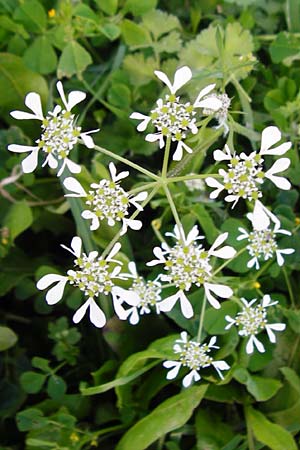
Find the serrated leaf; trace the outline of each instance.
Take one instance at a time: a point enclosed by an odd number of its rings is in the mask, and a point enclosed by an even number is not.
[[[182,41],[179,32],[175,31],[172,31],[171,33],[166,36],[162,37],[159,41],[154,44],[153,46],[159,54],[160,53],[164,52],[167,53],[174,53],[179,52],[182,46]]]
[[[21,201],[12,205],[3,220],[3,226],[8,228],[11,241],[13,242],[15,238],[32,225],[33,219],[32,213],[30,208],[25,201]]]
[[[133,55],[127,55],[124,59],[123,66],[128,74],[131,81],[133,85],[140,86],[147,84],[150,80],[154,78],[154,72],[157,68],[157,63],[153,57],[144,58],[146,57],[141,53],[136,53]]]
[[[149,12],[143,16],[142,22],[147,29],[152,33],[156,40],[163,35],[166,34],[175,29],[181,29],[180,23],[177,17],[173,15],[167,13],[156,9]]]
[[[27,30],[35,33],[39,32],[43,32],[46,26],[47,21],[47,17],[46,12],[41,3],[37,0],[24,0],[16,10],[13,17],[17,22],[21,22],[26,28]]]
[[[33,42],[26,50],[23,56],[23,59],[28,68],[38,73],[43,74],[47,74],[55,71],[57,62],[57,57],[55,52],[52,46],[48,40],[45,36],[38,36]]]
[[[257,440],[267,446],[272,450],[297,450],[297,446],[291,434],[286,430],[280,426],[271,422],[259,411],[255,410],[251,407],[247,407],[246,410],[247,419],[250,425]]]
[[[134,47],[151,45],[152,41],[149,33],[143,26],[139,25],[134,22],[127,19],[124,19],[121,25],[121,29],[124,40],[127,45]]]
[[[0,326],[0,352],[3,351],[7,350],[15,345],[18,339],[17,335],[15,333],[11,328],[4,326]]]
[[[126,433],[117,445],[115,450],[143,450],[147,448],[154,442],[162,436],[184,425],[190,418],[194,410],[200,403],[207,389],[207,385],[203,385],[198,387],[194,386],[187,389],[181,393],[170,398],[162,403],[149,414],[138,422],[130,429]]]
[[[15,109],[24,110],[24,98],[27,93],[33,91],[39,93],[42,98],[42,102],[45,103],[48,96],[48,88],[44,78],[40,75],[29,70],[25,65],[22,59],[18,56],[8,53],[0,53],[0,111],[4,117],[11,111]]]
[[[90,55],[80,44],[73,40],[67,44],[63,51],[59,60],[58,66],[57,73],[58,78],[62,78],[65,76],[69,78],[76,74],[80,80],[82,77],[82,73],[86,68],[86,67],[92,63],[92,59]]]
[[[27,371],[22,374],[20,378],[21,385],[26,392],[29,393],[38,393],[41,389],[46,379],[47,375],[31,371]]]

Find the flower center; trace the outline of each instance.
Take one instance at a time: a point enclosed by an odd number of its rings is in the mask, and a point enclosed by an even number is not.
[[[244,159],[241,159],[238,154],[233,157],[228,165],[229,169],[223,176],[223,181],[225,189],[231,194],[250,200],[256,200],[262,196],[262,193],[258,187],[263,183],[264,174],[262,167],[263,160],[260,155],[253,153]]]
[[[277,248],[277,244],[275,238],[275,233],[269,229],[263,230],[255,230],[249,233],[248,240],[249,244],[247,246],[250,256],[254,256],[258,258],[264,258],[265,261],[272,257]]]
[[[196,114],[192,105],[189,103],[184,104],[178,103],[180,97],[176,97],[173,95],[166,95],[164,104],[161,99],[157,103],[157,107],[151,111],[151,118],[152,122],[159,132],[160,132],[167,137],[172,137],[172,141],[179,141],[186,138],[186,131],[197,128],[195,124],[196,119],[192,117]]]
[[[179,352],[180,353],[179,358],[183,366],[190,368],[192,370],[198,370],[202,368],[210,366],[214,359],[207,354],[212,350],[205,344],[201,345],[197,342],[193,341],[188,342],[183,344],[183,345]],[[179,351],[174,351],[177,353]]]
[[[77,142],[80,135],[81,127],[76,127],[74,124],[74,115],[70,111],[62,110],[56,115],[50,113],[43,121],[41,126],[43,130],[41,137],[37,142],[39,147],[47,154],[51,154],[58,159],[63,159],[67,157]]]
[[[87,199],[86,204],[91,207],[93,211],[97,216],[101,220],[106,219],[109,221],[120,221],[128,214],[129,202],[128,194],[119,185],[112,181],[108,180],[102,180],[99,184],[94,190],[90,190]]]
[[[161,284],[155,281],[149,281],[145,282],[142,278],[137,278],[134,282],[130,290],[134,291],[138,294],[140,298],[140,302],[137,306],[141,308],[141,314],[146,313],[144,312],[149,312],[149,307],[155,306],[161,299],[160,292],[161,294]]]
[[[244,336],[255,335],[265,328],[266,323],[267,325],[266,315],[267,317],[266,309],[262,305],[258,305],[256,308],[250,307],[243,308],[243,310],[237,314],[236,320],[236,324],[241,328],[239,334]]]
[[[174,283],[176,287],[182,290],[189,290],[192,284],[199,286],[208,280],[211,276],[211,271],[212,267],[209,263],[209,257],[206,251],[201,246],[197,246],[194,244],[184,246],[179,243],[172,248],[171,248],[167,257],[165,268],[169,273],[169,281]]]
[[[92,298],[96,297],[101,293],[108,295],[111,291],[113,284],[111,276],[111,269],[109,263],[101,258],[96,259],[94,260],[83,253],[81,257],[75,260],[75,267],[77,266],[79,270],[73,271],[68,271],[68,279],[70,284],[78,287],[87,296]]]

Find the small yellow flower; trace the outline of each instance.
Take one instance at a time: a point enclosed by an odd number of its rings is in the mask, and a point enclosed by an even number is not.
[[[256,281],[253,283],[253,287],[256,289],[260,289],[261,285],[258,281]]]
[[[152,227],[157,230],[159,230],[161,228],[162,222],[161,224],[161,219],[154,219],[151,224],[152,224]]]
[[[54,18],[56,14],[56,10],[53,8],[49,10],[48,13],[48,17],[50,18]]]
[[[77,442],[79,441],[79,437],[74,431],[70,436],[70,440],[73,442]]]
[[[300,224],[300,217],[296,217],[295,220],[295,224],[298,225]]]
[[[97,440],[95,439],[93,439],[90,444],[92,446],[93,446],[97,447],[98,445]]]

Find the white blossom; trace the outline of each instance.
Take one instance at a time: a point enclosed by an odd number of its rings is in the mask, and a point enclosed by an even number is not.
[[[251,221],[253,230],[249,232],[243,228],[239,227],[240,234],[237,238],[237,240],[242,240],[247,239],[248,243],[246,247],[251,258],[247,263],[247,267],[250,268],[255,267],[257,271],[260,266],[260,260],[267,261],[275,255],[279,266],[284,265],[284,260],[283,255],[293,254],[295,250],[291,248],[281,249],[278,247],[277,238],[277,234],[292,235],[289,231],[282,229],[279,219],[265,207],[260,201],[256,201],[253,213],[247,214],[248,219]]]
[[[267,307],[275,305],[279,302],[275,301],[272,301],[270,295],[264,295],[261,303],[255,306],[253,306],[257,299],[252,299],[249,303],[245,298],[241,298],[243,305],[242,311],[238,312],[235,319],[228,315],[224,316],[228,323],[229,322],[225,329],[229,329],[233,325],[237,326],[239,330],[238,332],[240,336],[247,337],[248,339],[246,346],[246,352],[251,355],[254,351],[255,346],[260,353],[265,352],[265,348],[255,335],[259,334],[261,331],[266,330],[271,343],[276,343],[276,337],[273,331],[282,331],[285,329],[286,325],[282,323],[269,324],[267,318]]]
[[[173,284],[178,290],[175,294],[163,299],[159,304],[159,311],[170,312],[179,299],[182,314],[187,318],[193,317],[193,309],[188,299],[185,294],[194,285],[199,287],[203,285],[207,299],[214,308],[220,308],[220,304],[214,295],[223,298],[229,298],[233,293],[232,289],[227,286],[213,283],[212,265],[210,260],[212,256],[224,259],[230,259],[235,255],[236,251],[230,246],[226,246],[219,248],[227,238],[228,233],[224,233],[219,236],[208,251],[200,244],[196,241],[203,239],[204,237],[199,235],[198,227],[195,225],[185,238],[183,227],[179,228],[176,224],[174,228],[174,233],[166,233],[166,236],[170,236],[176,240],[176,245],[170,248],[166,242],[162,243],[161,247],[155,247],[153,251],[156,258],[146,264],[149,266],[163,264],[166,273],[160,275],[160,280],[166,282]]]
[[[151,313],[151,309],[155,309],[156,313],[160,313],[159,304],[161,300],[161,283],[157,280],[150,280],[146,281],[138,275],[135,264],[130,261],[129,266],[130,274],[127,274],[127,278],[132,278],[133,280],[132,286],[128,290],[118,286],[114,286],[112,290],[112,295],[115,312],[121,320],[128,320],[133,325],[138,323],[141,315],[147,314]]]
[[[73,317],[73,321],[77,323],[81,320],[87,311],[89,310],[90,321],[97,327],[103,327],[107,321],[104,313],[95,300],[100,294],[107,295],[111,293],[114,286],[114,280],[119,279],[124,279],[124,275],[120,273],[122,263],[114,258],[121,248],[120,244],[116,243],[108,255],[105,259],[98,255],[98,251],[93,251],[88,254],[82,253],[82,240],[77,236],[71,240],[71,249],[63,245],[61,246],[72,253],[75,257],[73,269],[68,270],[66,276],[55,274],[49,274],[42,277],[37,284],[37,288],[41,290],[47,289],[54,284],[49,290],[46,295],[46,300],[49,305],[53,305],[60,301],[63,296],[65,286],[68,283],[80,289],[87,298],[86,302],[77,310]]]
[[[22,168],[24,173],[31,173],[36,169],[38,162],[38,155],[40,150],[45,156],[42,166],[48,165],[52,169],[59,169],[57,175],[60,176],[66,166],[71,173],[79,173],[81,170],[80,166],[69,159],[70,154],[80,137],[87,148],[93,148],[94,144],[93,140],[89,134],[100,130],[94,130],[87,132],[82,132],[80,126],[77,126],[74,114],[72,114],[71,109],[86,98],[86,94],[81,91],[71,91],[66,99],[62,84],[59,80],[56,85],[63,104],[63,109],[60,105],[56,105],[53,110],[48,112],[44,118],[43,114],[40,95],[34,92],[28,93],[25,98],[25,104],[32,112],[32,113],[15,110],[10,113],[12,117],[18,120],[24,120],[35,119],[41,121],[42,135],[36,142],[37,146],[27,146],[14,144],[8,145],[8,150],[18,153],[25,153],[29,152],[29,154],[22,162]]]
[[[117,174],[115,165],[111,161],[109,168],[111,176],[111,180],[106,179],[102,179],[98,184],[92,183],[88,192],[86,192],[78,181],[74,177],[69,177],[64,180],[64,187],[73,193],[66,195],[66,197],[83,197],[88,208],[82,212],[82,217],[91,221],[90,228],[92,231],[98,229],[102,220],[106,220],[109,226],[113,226],[118,222],[122,223],[121,235],[125,234],[128,227],[134,230],[139,230],[142,226],[142,221],[127,218],[130,206],[134,206],[138,211],[142,211],[143,209],[139,202],[144,201],[147,196],[147,192],[141,192],[134,196],[126,192],[118,183],[129,175],[129,171],[124,171]]]
[[[209,95],[208,94],[208,98],[215,98],[221,101],[221,106],[217,111],[207,108],[203,109],[203,114],[205,115],[209,115],[214,114],[215,119],[218,121],[218,125],[214,129],[218,129],[222,127],[224,128],[224,133],[225,137],[229,132],[229,128],[227,122],[228,110],[230,106],[231,102],[231,100],[226,93],[220,94],[213,93]]]
[[[221,183],[218,179],[211,177],[206,178],[207,185],[215,189],[210,194],[210,199],[215,199],[224,189],[229,194],[224,198],[228,202],[233,202],[233,208],[241,197],[250,201],[255,201],[262,197],[262,193],[261,188],[265,180],[268,179],[274,183],[278,188],[285,190],[290,189],[291,185],[287,179],[277,174],[287,169],[290,164],[290,158],[280,158],[266,171],[264,171],[264,156],[273,155],[279,156],[285,154],[291,147],[291,142],[287,142],[275,147],[272,146],[281,140],[281,132],[276,126],[269,126],[262,131],[261,147],[258,152],[253,152],[247,155],[243,152],[240,154],[232,154],[230,148],[226,145],[224,151],[218,150],[214,150],[214,158],[216,162],[225,161],[229,161],[227,170],[223,169],[219,169],[219,175],[223,180]]]
[[[178,142],[173,156],[173,160],[180,161],[183,155],[183,150],[192,153],[192,149],[184,142],[188,132],[197,133],[198,129],[196,125],[196,108],[208,108],[214,111],[218,110],[222,105],[221,101],[215,97],[206,97],[208,93],[212,91],[216,84],[210,85],[201,90],[194,104],[180,102],[180,97],[175,95],[178,90],[192,78],[192,73],[189,67],[185,66],[179,69],[175,72],[173,84],[169,79],[166,74],[160,71],[154,71],[155,75],[169,88],[171,94],[167,94],[164,99],[159,98],[156,103],[156,107],[151,112],[149,116],[137,112],[131,113],[130,118],[142,121],[137,127],[137,131],[144,131],[151,122],[158,132],[145,135],[148,142],[159,142],[159,147],[163,148],[165,144],[165,138],[169,137],[174,142]]]
[[[212,349],[219,349],[219,347],[215,345],[217,337],[213,336],[208,343],[201,344],[196,341],[188,340],[188,336],[185,331],[181,333],[181,339],[176,340],[173,349],[174,349],[174,353],[178,355],[178,360],[169,360],[164,362],[163,365],[165,368],[170,369],[167,375],[167,379],[170,380],[176,378],[182,366],[188,368],[190,371],[183,379],[182,383],[185,388],[189,386],[194,382],[198,382],[201,378],[199,371],[202,369],[212,366],[214,367],[221,379],[223,379],[223,375],[221,371],[230,369],[229,365],[223,360],[215,361],[209,354]]]

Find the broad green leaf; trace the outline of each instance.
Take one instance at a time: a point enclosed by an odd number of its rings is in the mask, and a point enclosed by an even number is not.
[[[208,308],[205,315],[204,327],[208,334],[215,335],[215,334],[220,335],[228,333],[228,330],[225,330],[225,328],[228,323],[225,319],[225,316],[228,315],[234,318],[238,310],[238,305],[233,301],[226,301],[222,303],[221,310],[217,310],[213,308]]]
[[[162,35],[166,34],[175,29],[181,29],[180,23],[178,19],[175,15],[168,14],[160,10],[153,10],[144,15],[143,14],[142,22],[147,29],[152,33],[157,41]]]
[[[57,74],[58,78],[62,78],[65,76],[69,78],[76,74],[80,80],[82,77],[82,73],[86,68],[86,67],[92,63],[92,59],[90,55],[80,44],[73,40],[71,40],[64,49],[60,57],[57,70]]]
[[[295,390],[300,394],[300,378],[294,370],[288,367],[284,367],[280,368],[280,370],[283,374],[286,379]]]
[[[12,205],[3,220],[3,226],[8,228],[11,241],[12,243],[15,238],[32,225],[33,219],[32,213],[30,208],[25,201],[21,201]]]
[[[246,410],[247,421],[251,427],[253,431],[255,438],[260,442],[266,445],[272,450],[297,450],[297,446],[291,434],[286,430],[280,426],[271,422],[259,411],[255,410],[251,407],[247,407]]]
[[[115,106],[120,107],[118,108],[128,109],[130,105],[131,101],[131,92],[129,88],[125,84],[117,83],[113,83],[111,87],[109,88],[107,96],[109,102]]]
[[[23,56],[23,60],[28,68],[38,73],[43,74],[47,74],[55,71],[57,62],[57,57],[55,52],[52,46],[48,40],[45,36],[38,36],[33,42],[30,47],[28,47]]]
[[[25,391],[29,393],[36,393],[40,391],[46,379],[47,375],[31,371],[26,371],[28,372],[25,372],[21,375],[20,380],[22,386]]]
[[[95,2],[100,9],[104,12],[109,15],[113,15],[116,13],[118,6],[118,0],[104,0],[106,1],[100,0],[95,0]]]
[[[187,389],[181,393],[170,398],[162,403],[149,414],[138,422],[125,434],[117,445],[115,450],[142,450],[146,449],[154,442],[162,436],[184,425],[190,418],[194,410],[200,403],[207,389],[207,385],[198,386],[194,386]]]
[[[146,46],[151,45],[152,41],[148,31],[143,27],[139,25],[134,22],[127,19],[124,19],[121,25],[121,29],[122,33],[125,43],[129,46],[135,47],[140,46]]]
[[[201,450],[214,449],[218,450],[229,441],[233,438],[234,434],[229,425],[223,422],[223,418],[215,412],[210,412],[204,409],[200,408],[196,414],[195,426],[196,430],[197,446],[197,450]],[[216,428],[218,431],[216,434]]]
[[[291,57],[299,59],[300,57],[300,42],[298,38],[286,32],[280,32],[272,43],[270,47],[270,54],[273,62],[276,63],[284,62],[286,59]]]
[[[41,33],[45,29],[47,21],[47,16],[45,10],[42,5],[40,1],[36,0],[24,0],[16,10],[14,14],[14,20],[21,23],[25,26],[28,31],[36,33]]]
[[[95,12],[87,5],[83,3],[78,3],[73,10],[73,15],[85,19],[85,21],[90,21],[96,23],[94,24],[98,24],[99,20],[99,18]]]
[[[0,111],[4,116],[14,109],[24,110],[24,100],[25,96],[28,92],[35,91],[41,95],[43,103],[45,103],[48,96],[48,88],[44,78],[28,69],[21,58],[15,55],[8,53],[0,53]]]
[[[12,329],[5,326],[0,326],[0,352],[3,351],[7,350],[15,345],[18,339],[17,335],[15,333]]]
[[[103,35],[107,37],[109,40],[113,41],[117,39],[120,35],[121,34],[121,30],[119,26],[115,25],[114,23],[104,22],[99,28]]]
[[[236,380],[245,385],[249,393],[252,394],[257,401],[266,401],[273,397],[278,391],[282,387],[282,383],[278,380],[270,378],[252,375],[244,368],[240,367],[235,369],[233,373],[233,376]]]
[[[155,9],[158,0],[142,0],[144,1],[136,0],[126,0],[124,7],[124,11],[126,12],[130,12],[135,16],[139,16],[144,14],[153,9]]]
[[[47,422],[47,420],[43,415],[42,411],[36,408],[29,408],[27,409],[22,411],[18,413],[17,414],[17,420],[16,418],[18,429],[23,432],[30,430],[42,428]]]
[[[49,362],[47,359],[39,357],[34,357],[31,362],[33,367],[37,368],[45,372],[45,373],[49,373],[51,370],[50,365],[49,367]]]
[[[298,0],[286,0],[286,5],[285,10],[288,27],[289,31],[292,32],[300,32],[300,4]]]
[[[47,385],[47,392],[50,397],[55,400],[59,400],[65,393],[67,389],[67,386],[65,382],[62,377],[55,375],[53,375],[49,377]]]

